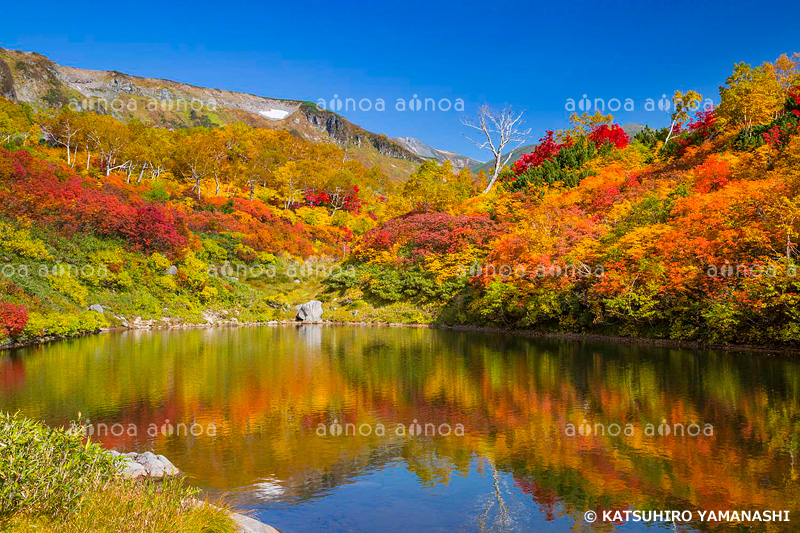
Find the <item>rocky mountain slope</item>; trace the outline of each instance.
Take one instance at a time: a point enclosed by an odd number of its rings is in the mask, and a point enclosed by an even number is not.
[[[421,157],[428,159],[433,159],[439,162],[450,161],[455,169],[459,170],[463,168],[471,168],[484,164],[482,162],[464,155],[431,147],[423,141],[419,139],[411,137],[402,137],[395,139],[410,151]]]
[[[138,77],[114,71],[98,71],[62,66],[39,54],[0,49],[0,95],[12,100],[27,103],[38,109],[56,108],[66,105],[75,110],[91,110],[112,115],[122,120],[136,119],[158,126],[170,128],[222,125],[240,121],[251,126],[286,130],[313,142],[332,142],[346,149],[349,155],[367,165],[377,165],[390,177],[401,180],[411,174],[424,159],[400,143],[365,129],[330,111],[318,108],[315,103],[263,97],[244,93],[199,87],[169,80]]]

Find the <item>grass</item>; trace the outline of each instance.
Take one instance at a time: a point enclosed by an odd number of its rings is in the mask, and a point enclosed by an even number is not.
[[[79,511],[62,518],[39,515],[18,514],[0,527],[0,531],[12,533],[55,531],[66,533],[100,532],[117,533],[188,533],[192,532],[219,533],[234,533],[236,528],[227,511],[221,508],[199,504],[194,498],[198,490],[188,486],[182,480],[176,479],[160,482],[119,479],[112,481],[104,487],[90,492],[84,498]]]
[[[58,531],[63,532],[203,532],[214,533],[236,532],[235,524],[225,509],[201,504],[197,501],[198,489],[189,486],[181,479],[170,479],[160,482],[149,480],[128,480],[119,478],[120,460],[107,453],[98,445],[85,438],[80,431],[47,427],[41,423],[15,415],[0,412],[0,532]]]

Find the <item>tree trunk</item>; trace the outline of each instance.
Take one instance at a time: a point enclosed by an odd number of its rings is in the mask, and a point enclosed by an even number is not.
[[[497,155],[495,159],[495,165],[493,174],[487,186],[481,194],[487,194],[491,190],[495,183],[498,177],[501,170],[500,165],[500,155]]]

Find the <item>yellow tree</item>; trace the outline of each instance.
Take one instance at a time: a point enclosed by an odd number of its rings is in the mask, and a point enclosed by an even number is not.
[[[0,140],[5,143],[9,142],[14,136],[20,136],[25,139],[32,125],[30,111],[21,105],[12,102],[4,98],[0,97]]]
[[[592,116],[589,112],[585,112],[579,115],[576,113],[572,113],[569,119],[570,123],[570,128],[566,130],[557,132],[557,137],[561,143],[568,139],[586,135],[591,132],[594,128],[604,124],[611,124],[615,117],[611,114],[604,114],[597,110]]]
[[[67,163],[72,166],[74,158],[72,151],[73,149],[77,150],[79,135],[81,131],[81,121],[80,116],[64,106],[58,114],[52,117],[46,116],[40,120],[40,125],[47,141],[53,144],[61,146],[66,149]]]
[[[697,109],[702,99],[702,95],[692,89],[684,93],[678,90],[674,94],[672,99],[673,105],[673,111],[671,115],[671,125],[667,136],[664,143],[666,145],[669,141],[673,133],[676,126],[685,122],[689,119],[691,113]]]
[[[423,163],[420,167],[403,185],[402,194],[411,201],[414,206],[427,210],[444,210],[470,197],[474,192],[475,185],[468,169],[463,169],[458,173],[454,172],[450,161],[446,161],[441,165],[432,159]]]
[[[211,172],[212,158],[209,148],[208,135],[201,130],[184,134],[177,142],[173,156],[174,169],[173,174],[181,176],[192,184],[191,191],[195,192],[198,200],[202,199],[202,183]]]
[[[786,96],[779,77],[779,72],[773,64],[767,63],[755,68],[746,63],[738,63],[726,81],[726,85],[720,88],[720,104],[715,112],[723,125],[727,127],[750,127],[769,123],[783,110]],[[780,59],[781,69],[788,68],[784,61]],[[785,71],[780,74],[786,76]]]
[[[274,173],[280,193],[283,199],[283,206],[285,210],[290,208],[299,201],[300,183],[302,174],[297,162],[293,161],[288,161],[283,165],[276,169]]]

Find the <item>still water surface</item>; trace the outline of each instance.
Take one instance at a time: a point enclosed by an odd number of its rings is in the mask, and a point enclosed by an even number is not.
[[[275,327],[114,333],[60,342],[0,355],[0,408],[64,426],[80,412],[90,421],[104,446],[127,451],[152,450],[168,457],[196,484],[215,496],[226,492],[229,501],[284,531],[565,531],[573,528],[592,529],[583,521],[586,510],[619,509],[761,509],[792,510],[793,525],[800,516],[800,466],[797,462],[800,433],[800,365],[794,361],[760,355],[519,338],[510,335],[436,330],[329,326]],[[621,531],[645,530],[640,524],[624,524]],[[694,524],[690,527],[712,529],[719,524]],[[793,530],[785,523],[770,530]]]

